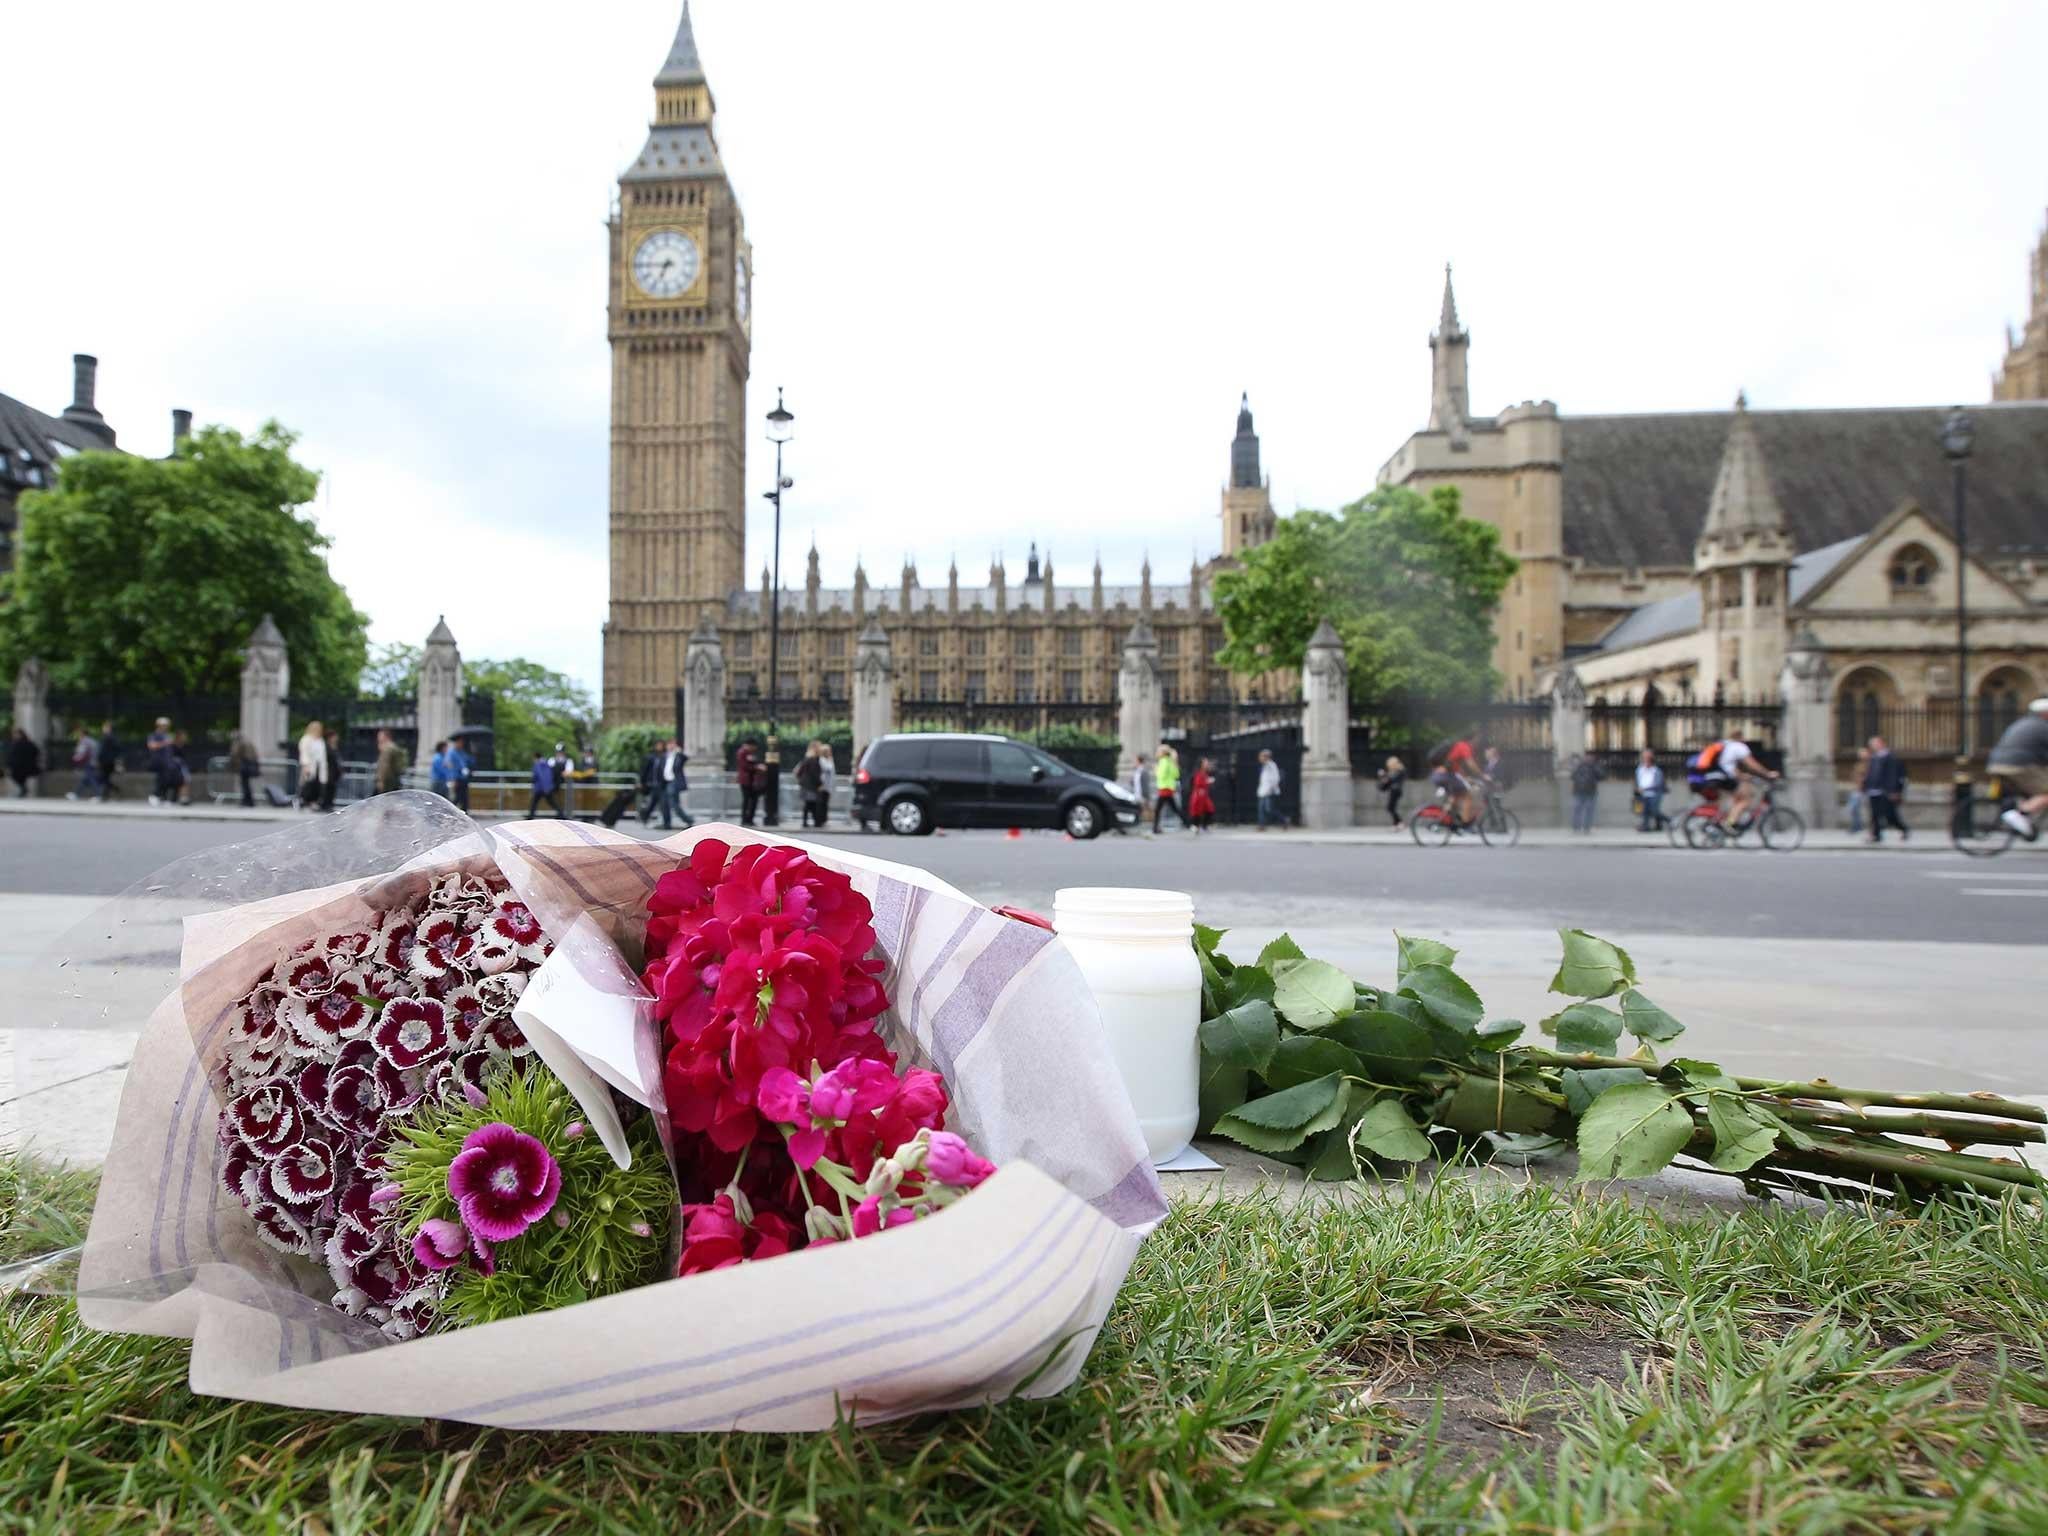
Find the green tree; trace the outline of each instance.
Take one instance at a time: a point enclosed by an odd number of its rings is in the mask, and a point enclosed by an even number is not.
[[[1336,514],[1307,510],[1281,520],[1274,539],[1246,553],[1242,568],[1218,575],[1215,594],[1227,641],[1219,660],[1239,674],[1300,667],[1309,640],[1322,619],[1328,617],[1344,640],[1353,696],[1378,697],[1401,692],[1475,698],[1486,696],[1498,680],[1491,667],[1494,611],[1518,564],[1501,549],[1497,530],[1461,515],[1457,488],[1441,485],[1425,496],[1405,488],[1380,487]]]
[[[464,687],[494,695],[495,756],[498,769],[516,771],[529,764],[534,753],[551,754],[557,742],[575,750],[591,738],[597,708],[589,692],[572,678],[530,660],[516,657],[501,661],[464,659],[462,670]]]
[[[329,571],[324,553],[329,541],[299,509],[314,499],[319,477],[290,456],[295,435],[270,421],[251,439],[218,425],[196,432],[164,461],[113,452],[87,452],[63,459],[56,487],[22,497],[17,567],[0,579],[0,663],[8,675],[29,655],[41,656],[58,686],[145,695],[162,692],[229,693],[238,690],[244,643],[265,612],[271,614],[289,648],[294,688],[311,694],[352,689],[365,660],[367,622]]]
[[[417,696],[423,653],[423,646],[401,642],[372,645],[358,685],[359,691],[363,696],[373,698]]]

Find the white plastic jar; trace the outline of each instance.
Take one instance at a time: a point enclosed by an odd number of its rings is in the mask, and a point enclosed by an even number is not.
[[[1055,892],[1054,926],[1091,986],[1112,1052],[1154,1163],[1166,1162],[1188,1147],[1199,1118],[1199,1072],[1200,968],[1193,947],[1193,901],[1185,892],[1126,888],[1068,888]]]

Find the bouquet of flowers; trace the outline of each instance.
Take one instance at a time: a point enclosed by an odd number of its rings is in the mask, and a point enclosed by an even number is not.
[[[1051,933],[993,914],[917,870],[711,827],[657,845],[575,824],[531,823],[487,833],[431,797],[398,795],[165,872],[103,927],[129,953],[143,931],[184,931],[176,978],[136,1037],[76,1283],[81,1316],[92,1327],[189,1337],[194,1390],[286,1404],[537,1428],[807,1429],[1062,1390],[1077,1374],[1142,1236],[1164,1213],[1163,1198],[1079,970]],[[76,1034],[90,1010],[81,999],[52,1022]]]

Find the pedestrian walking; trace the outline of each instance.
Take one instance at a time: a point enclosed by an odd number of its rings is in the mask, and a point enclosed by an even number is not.
[[[66,792],[65,799],[94,798],[98,788],[97,741],[90,731],[81,726],[70,759],[76,778],[74,788]]]
[[[334,808],[344,770],[341,738],[338,728],[326,727],[323,731],[326,775],[321,787],[321,810],[331,812]]]
[[[658,780],[664,830],[671,828],[673,818],[679,816],[684,827],[693,826],[693,820],[684,805],[683,796],[688,786],[685,768],[688,758],[678,742],[672,739],[663,744]]]
[[[1205,757],[1200,760],[1193,776],[1188,803],[1188,811],[1198,833],[1213,829],[1216,811],[1213,796],[1214,771],[1212,761]]]
[[[556,808],[558,817],[565,815],[565,807],[573,810],[575,762],[564,742],[556,742],[552,756],[548,757],[553,802]]]
[[[531,791],[527,819],[536,819],[540,805],[544,802],[552,806],[557,819],[563,819],[564,813],[558,790],[557,770],[554,762],[537,750],[533,753],[530,777]]]
[[[329,773],[329,762],[322,723],[315,720],[308,723],[297,743],[299,775],[298,795],[301,806],[309,810],[324,810],[322,790]]]
[[[1883,736],[1873,736],[1868,743],[1868,761],[1862,783],[1871,815],[1869,840],[1873,845],[1881,842],[1886,825],[1896,827],[1902,842],[1911,837],[1898,808],[1905,795],[1907,781],[1903,763],[1892,752]]]
[[[1192,830],[1192,824],[1179,799],[1180,767],[1177,751],[1168,744],[1161,744],[1156,761],[1154,774],[1155,790],[1153,803],[1152,828],[1155,835],[1161,833],[1163,814],[1169,810],[1179,819],[1184,829]]]
[[[1850,782],[1845,804],[1848,831],[1853,836],[1863,831],[1868,801],[1864,783],[1868,773],[1870,753],[1867,747],[1858,749],[1851,771]]]
[[[1151,774],[1145,754],[1141,753],[1135,755],[1130,778],[1130,790],[1141,808],[1151,802]]]
[[[836,785],[836,765],[832,748],[829,742],[820,740],[813,746],[818,758],[819,774],[818,806],[816,826],[823,830],[829,822],[831,801]]]
[[[261,770],[260,759],[255,749],[240,731],[232,735],[227,759],[230,772],[237,778],[240,790],[240,803],[245,808],[254,808],[253,785]]]
[[[374,791],[378,794],[395,792],[403,787],[403,776],[409,764],[405,750],[397,745],[389,730],[379,730],[376,737],[378,753],[376,762]]]
[[[450,772],[447,759],[449,745],[445,739],[435,742],[429,765],[430,786],[432,792],[448,799],[451,793]]]
[[[1258,755],[1259,773],[1256,786],[1257,806],[1257,827],[1263,833],[1269,825],[1279,824],[1284,830],[1285,824],[1280,808],[1282,777],[1281,771],[1270,750],[1261,750]]]
[[[119,793],[116,781],[121,765],[121,748],[113,721],[109,720],[104,723],[97,745],[96,762],[98,773],[98,797],[103,803]]]
[[[168,800],[179,805],[190,805],[189,735],[180,729],[175,732],[167,749],[167,784],[169,791]]]
[[[1582,753],[1571,770],[1571,782],[1573,799],[1572,814],[1572,829],[1574,833],[1591,834],[1595,820],[1598,788],[1601,776],[1599,765],[1591,753]]]
[[[1400,804],[1405,790],[1406,776],[1405,766],[1398,757],[1389,755],[1376,778],[1377,787],[1385,797],[1385,807],[1391,826],[1397,828],[1401,826]]]
[[[1661,808],[1667,785],[1665,772],[1657,762],[1654,750],[1644,748],[1635,771],[1635,790],[1638,803],[1638,831],[1644,833],[1662,830],[1668,825]]]
[[[822,778],[817,756],[818,743],[814,741],[807,744],[794,772],[800,798],[800,826],[804,828],[824,824],[819,810],[819,790]]]
[[[146,764],[152,776],[152,788],[147,801],[153,807],[175,799],[174,776],[171,761],[172,738],[171,723],[168,717],[158,717],[145,741]]]
[[[21,726],[16,726],[11,733],[7,755],[7,773],[16,784],[16,798],[28,798],[34,795],[36,782],[40,778],[42,770],[42,750]]]
[[[464,738],[459,735],[451,740],[447,758],[451,795],[456,806],[467,813],[470,807],[470,783],[474,768],[474,759],[467,749]]]
[[[735,754],[735,777],[741,793],[741,825],[752,827],[755,823],[755,818],[765,786],[766,772],[760,760],[758,741],[751,736],[741,742]]]
[[[666,739],[658,738],[651,742],[639,766],[637,778],[638,794],[638,818],[643,826],[649,824],[661,797],[661,770],[665,759]]]

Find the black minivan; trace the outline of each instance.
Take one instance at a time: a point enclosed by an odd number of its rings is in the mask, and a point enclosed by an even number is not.
[[[923,835],[938,827],[1062,828],[1076,839],[1093,838],[1112,825],[1137,823],[1140,806],[1125,786],[1078,770],[1036,748],[996,735],[942,733],[886,734],[869,743],[854,774],[853,816],[863,828],[876,821],[897,835]]]

